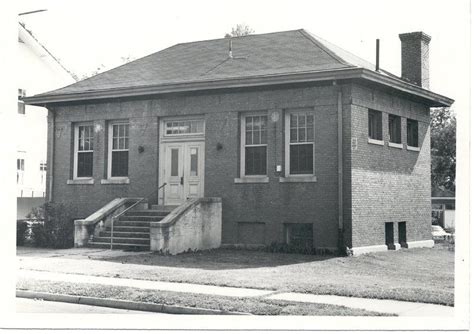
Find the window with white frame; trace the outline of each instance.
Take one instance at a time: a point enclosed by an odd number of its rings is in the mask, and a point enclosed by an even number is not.
[[[242,115],[241,120],[241,172],[242,176],[267,176],[267,116],[255,114],[253,115]]]
[[[75,127],[74,146],[75,150],[74,163],[74,178],[91,178],[93,175],[93,162],[94,140],[94,134],[93,125],[88,124],[86,125],[76,125]]]
[[[286,166],[286,175],[314,175],[314,115],[312,111],[299,111],[297,112],[290,112],[286,114],[285,131],[287,133],[286,140],[286,155],[287,159]]]
[[[123,177],[128,177],[129,151],[129,123],[119,122],[121,123],[111,123],[109,126],[109,139],[108,172],[108,178]]]

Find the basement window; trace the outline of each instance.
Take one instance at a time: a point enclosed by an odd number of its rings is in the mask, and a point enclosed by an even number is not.
[[[294,247],[300,249],[307,249],[309,250],[313,248],[313,224],[297,223],[289,223],[285,225],[285,236],[286,242],[289,246]]]
[[[411,119],[407,119],[407,146],[417,148],[419,147],[418,132],[418,121]]]

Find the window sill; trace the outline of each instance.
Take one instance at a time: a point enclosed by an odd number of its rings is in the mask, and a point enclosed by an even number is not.
[[[123,177],[125,178],[121,178],[103,179],[101,180],[101,184],[129,184],[130,182],[129,178],[127,177]]]
[[[397,143],[389,142],[388,145],[390,147],[401,149],[403,149],[403,144],[401,143]]]
[[[419,152],[420,150],[420,148],[418,147],[408,146],[407,144],[407,150],[411,151],[415,151]]]
[[[84,179],[73,179],[67,180],[67,184],[70,185],[93,185],[94,183],[94,179],[92,178],[86,178]]]
[[[279,180],[280,183],[289,183],[308,182],[317,182],[317,177],[313,175],[304,175],[300,176],[293,175],[285,177],[280,177]]]
[[[373,144],[377,145],[384,146],[384,142],[383,140],[379,140],[370,138],[368,138],[368,142],[369,144]]]
[[[267,183],[269,182],[269,178],[266,176],[245,176],[241,178],[236,178],[234,179],[234,183]]]

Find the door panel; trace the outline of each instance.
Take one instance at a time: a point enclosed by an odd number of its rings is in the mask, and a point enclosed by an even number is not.
[[[166,195],[165,200],[167,205],[177,205],[182,203],[184,198],[184,194],[183,189],[181,182],[181,178],[183,174],[184,167],[183,160],[183,144],[166,144],[165,150],[165,164],[163,164],[165,167],[165,182],[167,183],[166,187]]]
[[[204,196],[202,191],[203,185],[203,143],[185,143],[185,153],[184,182],[184,191],[186,195],[186,198],[195,198]]]
[[[189,198],[194,198],[203,197],[204,193],[203,189],[204,183],[204,142],[181,142],[179,143],[163,143],[163,154],[161,160],[160,166],[164,166],[164,170],[160,174],[164,176],[164,180],[167,184],[165,187],[165,205],[179,205]]]

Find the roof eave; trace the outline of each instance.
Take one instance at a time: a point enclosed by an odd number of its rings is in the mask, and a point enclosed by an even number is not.
[[[45,94],[29,97],[25,97],[23,100],[26,104],[44,106],[48,104],[55,103],[72,102],[105,99],[165,94],[167,93],[188,92],[207,90],[251,87],[309,82],[328,81],[351,79],[363,79],[393,88],[419,97],[429,102],[431,107],[448,107],[455,101],[451,99],[424,89],[418,86],[373,71],[357,67],[325,71],[320,71],[248,77],[217,80],[200,81],[137,87],[129,87],[112,89],[89,91],[77,93],[63,94]]]
[[[451,106],[454,102],[454,100],[445,96],[441,95],[425,89],[421,87],[404,81],[400,79],[384,75],[371,70],[363,69],[362,72],[361,78],[393,88],[403,92],[417,96],[425,100],[429,101],[431,107],[447,107]]]

